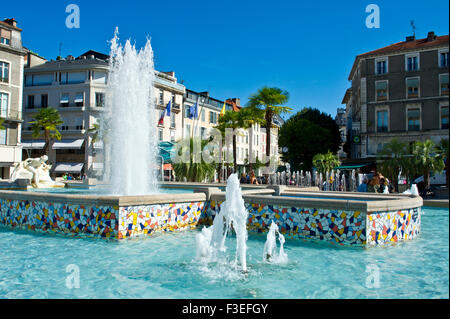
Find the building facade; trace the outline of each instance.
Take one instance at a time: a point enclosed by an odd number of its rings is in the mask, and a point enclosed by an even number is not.
[[[348,79],[351,81],[351,88],[347,90],[342,103],[346,105],[347,121],[349,140],[348,150],[352,159],[376,157],[377,153],[393,138],[397,138],[401,141],[411,143],[418,140],[432,139],[437,142],[444,137],[448,138],[449,76],[449,36],[436,36],[433,32],[429,32],[427,38],[417,39],[413,36],[407,37],[405,41],[359,55],[356,58]]]
[[[28,55],[26,49],[22,46],[21,29],[17,27],[17,22],[13,19],[7,19],[0,22],[0,117],[2,125],[2,129],[0,129],[0,179],[9,179],[13,169],[13,165],[19,163],[22,159],[21,136],[22,115],[23,73],[25,58]]]

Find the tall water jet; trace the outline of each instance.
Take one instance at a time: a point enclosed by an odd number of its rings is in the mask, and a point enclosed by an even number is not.
[[[266,242],[264,246],[263,257],[263,261],[274,263],[285,263],[288,259],[287,255],[284,251],[284,244],[285,240],[284,236],[280,233],[277,225],[272,220],[272,222],[269,228],[269,233],[268,231]],[[277,233],[280,244],[280,249],[278,253],[276,251],[277,246],[276,241],[276,237]]]
[[[197,258],[207,262],[216,261],[218,253],[226,251],[225,241],[228,233],[233,229],[236,235],[236,264],[239,262],[243,271],[247,272],[246,255],[247,248],[246,243],[248,235],[246,227],[248,215],[248,212],[245,207],[237,174],[233,173],[227,180],[226,193],[226,199],[222,204],[219,213],[215,216],[212,227],[204,227],[200,233],[196,235],[197,253]]]
[[[119,43],[117,27],[111,42],[108,82],[106,91],[105,108],[101,123],[101,132],[104,137],[106,154],[105,167],[105,179],[110,184],[110,193],[124,195],[143,195],[157,192],[157,185],[155,168],[157,161],[156,115],[153,88],[154,76],[153,51],[148,39],[143,49],[138,50],[127,40],[124,46]]]

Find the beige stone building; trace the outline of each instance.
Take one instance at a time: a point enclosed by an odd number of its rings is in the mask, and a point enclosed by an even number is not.
[[[4,129],[0,129],[0,179],[9,179],[14,164],[18,163],[22,160],[21,139],[22,112],[23,76],[23,71],[25,60],[27,55],[26,51],[22,45],[21,32],[23,30],[17,27],[17,22],[13,19],[7,19],[0,22],[0,117],[2,120]]]

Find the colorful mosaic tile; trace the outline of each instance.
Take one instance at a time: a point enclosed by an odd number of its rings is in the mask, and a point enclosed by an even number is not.
[[[130,238],[142,235],[148,235],[160,231],[175,231],[196,226],[205,203],[186,203],[123,207],[97,206],[86,206],[82,205],[20,200],[0,199],[0,223],[8,226],[42,232],[84,237],[99,237],[109,239],[117,239]]]
[[[376,212],[367,215],[367,234],[368,232],[367,244],[371,246],[376,245],[382,245],[391,242],[397,242],[401,240],[409,240],[417,237],[420,232],[421,218],[421,208],[413,208],[415,209],[401,210],[394,212]]]

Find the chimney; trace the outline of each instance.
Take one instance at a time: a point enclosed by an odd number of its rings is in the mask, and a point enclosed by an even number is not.
[[[240,106],[240,98],[233,98],[232,100],[239,108]]]
[[[9,19],[5,19],[4,22],[9,24],[14,27],[17,27],[17,21],[13,18]]]
[[[406,38],[406,42],[410,42],[415,41],[415,36],[414,35],[412,36],[407,36]]]
[[[433,31],[429,31],[431,32],[428,32],[427,39],[428,42],[433,41],[436,39],[436,36]]]

